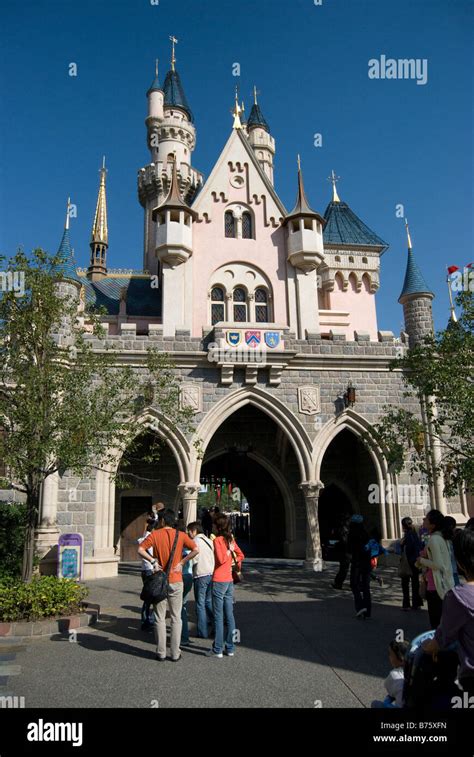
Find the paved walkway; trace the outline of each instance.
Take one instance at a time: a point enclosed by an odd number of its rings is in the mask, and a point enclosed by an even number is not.
[[[388,673],[387,644],[401,628],[409,639],[429,628],[427,611],[402,613],[400,583],[394,568],[381,570],[387,588],[373,584],[373,619],[365,621],[355,620],[351,591],[335,591],[331,586],[335,565],[321,574],[306,573],[301,568],[248,561],[245,570],[245,582],[237,588],[236,621],[242,637],[234,658],[213,659],[203,656],[210,644],[197,638],[192,648],[184,648],[180,662],[156,662],[153,636],[140,631],[140,600],[141,580],[137,568],[127,567],[119,577],[90,582],[90,601],[99,603],[104,618],[95,629],[80,629],[74,642],[60,635],[47,639],[39,639],[12,649],[8,642],[0,642],[0,671],[0,696],[8,694],[25,697],[26,707],[229,707],[233,706],[314,708],[317,701],[323,707],[369,707],[372,699],[383,696],[382,680]],[[1,666],[11,673],[2,677]]]

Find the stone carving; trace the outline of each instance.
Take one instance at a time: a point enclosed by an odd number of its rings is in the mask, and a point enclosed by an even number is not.
[[[298,402],[299,412],[309,415],[314,415],[321,412],[320,393],[320,388],[317,386],[304,386],[298,388]]]
[[[180,400],[181,409],[191,408],[195,413],[202,412],[202,395],[201,386],[196,384],[188,384],[181,387]]]

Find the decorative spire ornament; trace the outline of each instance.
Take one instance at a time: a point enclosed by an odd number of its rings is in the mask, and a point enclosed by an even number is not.
[[[340,199],[338,195],[336,186],[337,182],[340,178],[340,177],[335,174],[334,170],[332,170],[331,174],[328,178],[328,182],[329,181],[332,183],[333,191],[333,197],[332,201],[335,202],[339,203]]]
[[[175,53],[175,46],[178,42],[178,39],[174,36],[173,35],[169,37],[169,38],[172,43],[172,48],[171,67],[171,71],[175,71],[176,58]]]

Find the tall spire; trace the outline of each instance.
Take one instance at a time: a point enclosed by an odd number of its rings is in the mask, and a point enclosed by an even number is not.
[[[172,34],[169,38],[172,44],[171,68],[172,71],[175,71],[176,58],[175,53],[175,46],[178,42],[178,39],[173,35]]]
[[[243,107],[239,103],[238,98],[239,94],[238,91],[238,87],[236,84],[235,91],[235,101],[233,110],[231,111],[234,118],[233,125],[233,129],[242,129],[241,115],[243,111]]]
[[[69,211],[71,203],[70,201],[70,197],[68,197],[67,202],[67,206],[65,224],[65,230],[69,230]]]
[[[70,202],[70,198],[67,199],[67,210],[63,234],[57,253],[59,260],[58,264],[55,267],[55,271],[64,278],[78,282],[79,282],[79,278],[77,274],[73,251],[70,238],[70,228],[69,230],[70,220],[69,213],[71,204]]]
[[[341,178],[337,176],[336,175],[333,169],[329,178],[328,176],[328,180],[331,181],[333,189],[333,196],[332,201],[337,203],[341,202],[337,192],[337,186],[336,188],[337,181]]]
[[[407,297],[414,295],[426,296],[432,299],[434,296],[428,287],[414,257],[412,242],[407,220],[405,218],[405,223],[408,247],[408,255],[406,271],[402,291],[399,298],[399,302],[403,304]]]
[[[298,172],[298,190],[296,204],[292,211],[287,217],[288,218],[293,216],[304,215],[316,217],[324,224],[324,220],[310,206],[306,197],[304,186],[300,155],[298,154],[297,158]]]
[[[108,245],[108,232],[107,213],[106,190],[106,176],[107,170],[105,166],[105,155],[100,172],[100,182],[95,214],[92,228],[90,245],[91,249],[91,255],[90,264],[87,273],[88,277],[93,280],[104,277],[107,273],[106,260],[106,256]]]
[[[106,200],[106,176],[107,170],[105,166],[105,157],[104,155],[102,167],[100,170],[100,183],[96,208],[91,237],[91,243],[100,243],[108,245],[107,205]]]
[[[258,94],[256,86],[254,86],[253,94],[254,96],[254,101],[249,117],[247,124],[248,129],[257,128],[261,128],[269,133],[270,129],[264,117],[258,102],[257,96]]]

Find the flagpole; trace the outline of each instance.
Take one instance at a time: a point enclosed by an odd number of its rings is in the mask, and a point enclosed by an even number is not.
[[[450,305],[450,320],[455,323],[457,322],[457,318],[453,301],[452,294],[450,275],[448,270],[448,266],[446,266],[447,273],[447,277],[446,281],[448,286],[448,290]]]

